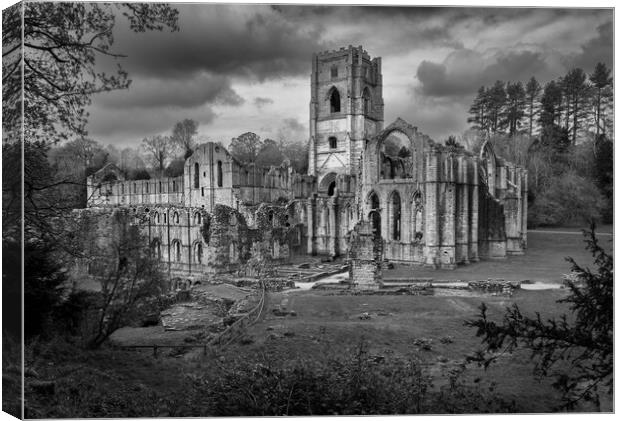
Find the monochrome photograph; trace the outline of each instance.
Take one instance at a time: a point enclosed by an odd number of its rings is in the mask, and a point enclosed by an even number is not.
[[[68,2],[26,1],[2,5],[2,411],[19,419],[432,415],[614,413],[613,177],[614,173],[614,4],[605,7],[427,6],[412,4]]]

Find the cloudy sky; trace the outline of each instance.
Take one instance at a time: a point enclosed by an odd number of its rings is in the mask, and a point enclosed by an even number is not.
[[[495,80],[526,81],[533,75],[542,83],[557,78],[571,68],[582,67],[588,74],[599,60],[613,66],[613,11],[609,9],[450,8],[174,4],[179,11],[180,32],[154,32],[137,34],[129,31],[121,18],[117,22],[114,50],[128,56],[120,61],[134,82],[128,90],[101,94],[93,98],[89,131],[92,138],[119,146],[135,146],[145,136],[169,133],[175,122],[188,117],[199,122],[199,140],[215,140],[227,144],[231,138],[247,131],[275,139],[307,140],[311,58],[313,52],[353,45],[362,45],[372,57],[382,57],[386,125],[398,117],[402,117],[436,140],[467,130],[467,110],[479,86],[492,84]],[[110,62],[100,62],[101,67],[109,66]]]

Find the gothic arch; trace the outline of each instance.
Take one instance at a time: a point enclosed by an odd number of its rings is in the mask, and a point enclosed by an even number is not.
[[[479,169],[478,174],[479,172],[480,181],[487,186],[489,194],[495,197],[495,191],[497,172],[497,159],[492,145],[486,140],[481,148],[479,157],[480,161]]]
[[[318,187],[319,192],[327,193],[331,185],[336,182],[337,174],[333,172],[330,172],[324,176],[319,184],[319,189]]]
[[[329,90],[327,94],[327,100],[329,101],[330,113],[340,113],[342,108],[342,104],[341,97],[339,90],[333,85]]]
[[[162,255],[161,252],[161,243],[160,239],[156,237],[155,239],[154,237],[151,243],[151,249],[158,260],[161,260]]]
[[[202,243],[200,240],[196,241],[195,241],[192,247],[194,260],[195,263],[202,264],[203,260],[204,252],[204,248]]]
[[[171,260],[172,260],[176,262],[181,262],[182,256],[182,252],[181,248],[182,244],[180,240],[178,239],[173,239],[171,243]]]
[[[400,241],[401,237],[402,225],[402,201],[400,196],[399,191],[393,190],[388,197],[388,208],[389,216],[388,214],[389,226],[389,239],[396,241]]]
[[[366,200],[368,208],[368,217],[371,223],[373,232],[375,235],[381,237],[381,226],[382,212],[381,208],[379,195],[373,190],[368,195]]]
[[[369,116],[371,114],[372,110],[372,97],[370,91],[368,87],[365,87],[363,91],[362,97],[363,107],[363,113],[365,116]]]

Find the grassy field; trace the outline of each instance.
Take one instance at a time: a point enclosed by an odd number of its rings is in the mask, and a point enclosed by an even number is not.
[[[385,271],[384,276],[391,279],[408,278],[432,278],[436,280],[479,280],[491,278],[498,278],[514,281],[530,280],[537,282],[562,282],[562,275],[570,272],[570,265],[565,259],[570,256],[583,266],[591,266],[593,262],[591,254],[585,250],[584,238],[579,230],[573,228],[565,229],[538,231],[534,230],[528,232],[528,247],[524,255],[518,256],[510,256],[505,259],[497,260],[487,260],[468,265],[458,267],[454,270],[438,270],[402,265],[398,265],[392,270]],[[606,226],[596,230],[604,235],[598,236],[601,246],[611,252],[613,249],[613,238],[610,227]]]
[[[495,296],[476,297],[444,296],[405,296],[335,295],[317,291],[298,291],[287,294],[270,294],[270,309],[287,299],[287,309],[296,311],[297,317],[277,317],[268,312],[265,318],[249,334],[251,345],[234,345],[228,352],[239,355],[265,352],[278,360],[293,359],[310,356],[321,358],[330,355],[354,354],[356,346],[363,341],[369,346],[370,353],[388,358],[413,355],[423,361],[439,383],[443,382],[441,374],[473,351],[481,348],[480,339],[475,337],[475,330],[464,327],[464,320],[475,318],[482,300],[488,305],[490,314],[499,318],[506,306],[516,303],[528,314],[543,310],[543,317],[557,316],[562,310],[555,302],[567,293],[564,289],[540,291],[519,291],[510,298]],[[486,372],[472,364],[466,373],[469,380],[482,379],[488,384],[496,383],[495,391],[514,401],[521,412],[547,412],[559,403],[559,397],[551,388],[549,380],[537,381],[532,375],[533,366],[528,352],[520,351],[502,358]],[[430,340],[431,349],[423,349],[415,344],[419,339]],[[360,320],[362,313],[369,313],[370,319]]]
[[[411,356],[420,359],[438,387],[446,383],[446,373],[482,345],[474,330],[464,326],[465,320],[475,318],[483,301],[488,305],[490,317],[499,319],[507,307],[515,303],[529,316],[539,312],[544,319],[556,317],[569,310],[556,302],[568,292],[564,289],[518,290],[510,297],[486,295],[475,296],[339,295],[335,292],[312,290],[292,290],[268,294],[265,314],[241,340],[206,356],[199,350],[182,353],[161,352],[158,359],[152,358],[152,350],[131,352],[109,349],[76,353],[69,348],[46,346],[27,365],[38,373],[37,380],[56,380],[58,393],[53,397],[40,395],[27,387],[31,416],[55,417],[106,416],[207,416],[186,402],[191,394],[193,377],[207,372],[223,361],[263,358],[275,362],[295,361],[305,358],[321,360],[336,356],[353,356],[363,342],[371,355],[387,359]],[[483,262],[449,271],[432,271],[429,276],[438,279],[477,279],[498,278],[558,283],[569,268],[563,257],[571,256],[584,265],[591,265],[591,256],[584,250],[582,236],[563,230],[559,232],[530,232],[528,253],[501,261]],[[491,391],[514,404],[518,412],[538,413],[554,411],[562,401],[551,385],[552,379],[536,379],[533,375],[533,362],[529,351],[519,350],[512,354],[505,354],[487,370],[470,363],[462,377],[463,382]],[[155,339],[166,343],[183,342],[187,332],[163,332],[160,326],[144,329],[144,336],[136,336],[136,331],[119,331],[118,335],[150,343]],[[272,310],[279,306],[295,311],[296,316],[276,316]],[[415,270],[415,277],[424,272],[408,267],[397,267],[393,273]],[[611,236],[600,236],[603,246]],[[359,318],[366,312],[370,318]]]

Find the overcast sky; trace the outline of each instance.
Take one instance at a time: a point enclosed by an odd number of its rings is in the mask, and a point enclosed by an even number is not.
[[[231,138],[251,130],[263,137],[308,140],[311,58],[313,52],[353,45],[362,45],[372,57],[382,57],[386,126],[398,117],[402,117],[436,140],[444,140],[448,135],[461,133],[467,129],[467,110],[478,88],[498,80],[527,81],[532,75],[543,83],[566,73],[570,68],[581,67],[590,74],[598,60],[613,66],[613,13],[611,9],[445,8],[295,6],[174,4],[179,11],[180,32],[153,32],[137,34],[129,31],[121,18],[117,22],[114,50],[128,56],[121,61],[133,81],[129,90],[95,95],[90,111],[89,133],[96,141],[122,146],[136,146],[144,136],[169,133],[175,122],[188,117],[199,122],[199,139],[220,141],[227,145]]]

